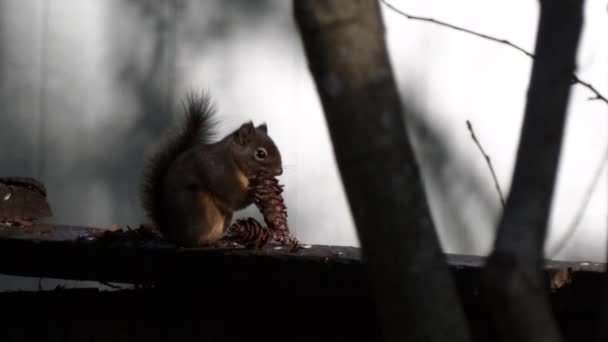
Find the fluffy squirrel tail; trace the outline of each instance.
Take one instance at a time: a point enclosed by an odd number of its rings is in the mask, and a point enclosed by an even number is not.
[[[212,104],[210,96],[206,93],[198,94],[190,93],[183,104],[185,115],[182,123],[171,132],[159,149],[149,160],[144,169],[143,180],[141,190],[141,199],[143,207],[149,217],[157,226],[161,224],[162,210],[160,205],[162,196],[161,191],[163,179],[172,163],[184,152],[195,145],[201,143],[205,144],[210,143],[214,135],[214,130],[216,122],[214,120],[215,109]]]

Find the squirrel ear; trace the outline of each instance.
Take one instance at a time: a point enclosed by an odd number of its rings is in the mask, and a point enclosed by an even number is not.
[[[266,134],[268,133],[268,131],[267,124],[265,123],[260,124],[262,125],[257,126],[257,130],[258,129],[262,131]]]
[[[236,136],[237,142],[240,144],[246,144],[255,131],[255,127],[251,121],[250,121],[241,125],[241,126],[238,130]]]

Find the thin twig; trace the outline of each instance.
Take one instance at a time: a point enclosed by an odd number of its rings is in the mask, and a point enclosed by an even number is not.
[[[466,123],[469,131],[473,140],[477,146],[479,150],[485,159],[491,173],[496,189],[497,190],[502,207],[505,208],[505,200],[501,189],[498,182],[497,177],[490,159],[489,155],[485,151],[477,138],[475,134],[471,123],[467,119]]]
[[[592,92],[594,93],[594,97],[589,97],[588,100],[600,100],[604,102],[608,103],[608,99],[601,94],[594,86],[587,82],[583,81],[575,74],[572,75],[573,82],[581,85],[587,88]]]
[[[125,288],[121,286],[112,284],[108,282],[104,281],[99,281],[99,283],[113,289],[122,290],[126,289]]]
[[[563,249],[570,241],[575,232],[576,232],[586,210],[603,172],[606,167],[608,160],[608,147],[606,147],[603,157],[594,174],[591,182],[586,191],[580,206],[574,216],[568,227],[566,232],[561,240],[555,248],[549,253],[548,259],[552,259],[563,250]]]
[[[407,14],[385,0],[378,0],[383,4],[395,12],[411,20],[415,20],[427,22],[435,24],[479,37],[485,39],[498,43],[503,44],[515,49],[529,57],[535,59],[536,56],[532,53],[517,45],[507,40],[494,37],[484,34],[451,24],[431,18],[418,16]],[[600,100],[608,105],[608,99],[603,95],[591,84],[582,80],[574,73],[571,76],[573,83],[578,84],[586,88],[592,92],[594,96],[588,98],[588,100]]]

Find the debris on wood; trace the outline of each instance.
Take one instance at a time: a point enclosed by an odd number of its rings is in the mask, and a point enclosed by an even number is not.
[[[6,178],[0,178],[0,225],[9,226],[30,226],[38,219],[51,216],[51,210],[46,198],[46,189],[42,183],[33,178],[21,177],[8,177]]]
[[[77,240],[83,241],[99,242],[105,245],[119,242],[140,244],[142,243],[163,241],[164,239],[158,230],[151,225],[145,224],[140,225],[140,227],[133,229],[127,225],[125,230],[115,224],[108,229],[102,230],[93,230],[79,236]]]
[[[564,267],[557,270],[551,277],[551,281],[550,288],[552,292],[553,292],[563,287],[568,286],[572,283],[572,276],[573,272],[572,267]]]

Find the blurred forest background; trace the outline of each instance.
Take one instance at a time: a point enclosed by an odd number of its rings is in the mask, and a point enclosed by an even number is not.
[[[292,17],[291,2],[278,0],[231,1],[157,0],[70,1],[66,0],[0,0],[0,176],[33,176],[46,183],[54,216],[46,222],[107,227],[113,224],[136,226],[146,220],[137,198],[142,166],[167,128],[181,115],[180,102],[189,89],[208,89],[214,96],[221,120],[220,135],[228,133],[244,121],[265,122],[283,154],[285,194],[292,230],[307,244],[359,245],[337,170],[323,114]],[[407,118],[444,251],[453,253],[486,254],[490,248],[501,207],[488,168],[466,129],[465,120],[470,120],[493,163],[503,192],[508,193],[532,60],[506,46],[424,22],[410,20],[383,6],[387,42],[403,101],[413,102],[425,116],[411,115]],[[608,105],[599,101],[588,101],[588,90],[575,86],[571,95],[568,124],[546,249],[548,256],[559,259],[604,261],[608,210],[608,180],[604,172],[573,235],[568,233],[608,144]],[[528,50],[533,50],[539,6],[534,1],[493,2],[481,1],[393,1],[394,5],[409,13],[436,18],[510,41]],[[608,25],[605,1],[591,0],[586,2],[585,20],[578,58],[578,75],[604,94],[608,94],[608,45],[604,43]],[[563,249],[554,253],[566,237],[570,237]],[[240,216],[259,214],[250,208]]]

